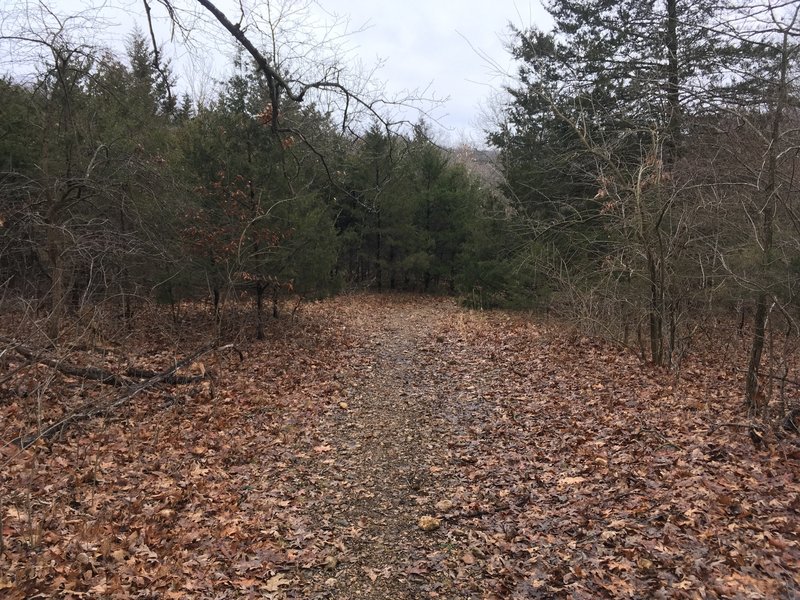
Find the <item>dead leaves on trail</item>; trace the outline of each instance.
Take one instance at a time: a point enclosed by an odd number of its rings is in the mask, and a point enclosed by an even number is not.
[[[205,366],[217,373],[213,400],[201,386],[177,393],[169,388],[151,390],[116,414],[88,421],[54,440],[25,449],[0,472],[0,596],[11,598],[290,598],[378,597],[381,590],[396,590],[396,598],[792,598],[800,594],[800,454],[796,435],[756,449],[745,431],[716,425],[744,421],[736,372],[710,358],[687,362],[682,378],[644,366],[627,352],[501,313],[466,312],[449,301],[365,296],[332,300],[307,306],[297,323],[278,322],[267,341],[246,347],[246,360]],[[404,480],[391,489],[367,485],[363,460],[378,451]],[[54,419],[70,398],[92,390],[56,375],[47,391]],[[386,395],[404,400],[404,414],[371,411],[369,391],[383,380],[398,382]],[[4,434],[25,416],[30,400],[15,392],[0,397],[0,416]],[[422,440],[404,432],[391,438],[381,426],[401,417],[405,428],[423,427],[438,439]],[[397,364],[396,378],[376,371],[378,352],[385,369]],[[4,462],[20,449],[6,446],[0,452]]]
[[[459,507],[472,507],[475,518],[456,520],[447,535],[477,558],[462,589],[483,597],[539,597],[788,598],[800,593],[800,486],[796,437],[763,451],[756,451],[745,433],[712,428],[715,423],[741,420],[740,380],[722,364],[710,371],[697,365],[684,380],[642,365],[634,356],[591,339],[576,340],[556,331],[543,335],[538,328],[519,319],[475,314],[460,334],[446,334],[438,358],[444,370],[457,369],[450,386],[464,407],[479,402],[451,443],[449,466],[460,474],[460,483],[451,496]],[[450,568],[459,573],[456,555]]]

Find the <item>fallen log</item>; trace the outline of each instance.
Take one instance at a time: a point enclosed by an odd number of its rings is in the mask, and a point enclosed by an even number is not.
[[[160,375],[156,371],[135,367],[129,367],[123,376],[108,370],[96,367],[82,367],[57,359],[42,355],[41,353],[25,346],[4,338],[0,338],[0,342],[4,343],[31,363],[36,363],[51,367],[65,375],[79,377],[118,387],[129,387],[138,383],[143,379],[149,379]],[[174,385],[197,383],[205,379],[208,375],[204,373],[203,375],[182,375],[174,374],[163,379],[162,382]]]
[[[163,382],[173,385],[182,385],[200,382],[210,377],[214,377],[209,373],[205,373],[201,375],[181,375],[175,374],[163,380]],[[129,367],[125,372],[125,376],[141,379],[148,379],[157,376],[159,372],[135,367]]]
[[[128,402],[136,396],[154,386],[165,381],[174,376],[177,371],[189,365],[204,355],[212,351],[235,350],[241,357],[242,353],[232,343],[219,347],[211,345],[202,348],[178,362],[169,368],[156,374],[143,382],[137,383],[121,396],[101,405],[95,402],[88,402],[79,407],[57,422],[37,432],[17,438],[11,441],[23,450],[41,439],[48,439],[63,432],[70,424],[104,414]]]
[[[39,352],[10,340],[4,338],[0,338],[0,342],[8,345],[18,354],[32,362],[35,362],[52,368],[66,375],[79,377],[96,381],[117,387],[125,387],[137,383],[133,380],[107,370],[95,367],[82,367],[43,355]]]

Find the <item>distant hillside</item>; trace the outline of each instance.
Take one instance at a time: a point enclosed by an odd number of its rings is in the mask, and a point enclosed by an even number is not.
[[[463,145],[450,150],[453,160],[465,166],[469,172],[477,176],[488,186],[493,187],[497,187],[503,179],[498,165],[499,153],[498,149],[480,149]]]

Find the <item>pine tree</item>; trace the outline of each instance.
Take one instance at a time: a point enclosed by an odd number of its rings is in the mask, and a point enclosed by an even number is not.
[[[726,11],[716,3],[704,1],[658,0],[612,2],[607,0],[554,0],[546,5],[556,24],[553,32],[517,31],[512,53],[520,62],[518,86],[511,89],[506,125],[490,137],[501,149],[509,189],[520,213],[530,220],[538,244],[545,243],[554,274],[573,286],[577,280],[597,294],[606,294],[644,314],[648,330],[650,358],[657,364],[670,364],[679,319],[692,284],[676,266],[697,249],[687,245],[704,243],[689,230],[700,219],[687,195],[681,191],[687,184],[682,166],[691,142],[686,136],[689,126],[708,113],[710,96],[718,103],[742,82],[740,66],[752,56],[751,47],[732,38],[718,26]],[[573,272],[564,280],[564,265]],[[633,313],[634,328],[641,317]]]

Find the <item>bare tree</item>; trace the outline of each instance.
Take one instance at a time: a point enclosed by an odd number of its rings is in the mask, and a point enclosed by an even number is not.
[[[39,308],[48,308],[44,332],[52,344],[57,341],[69,306],[79,309],[98,300],[94,293],[102,289],[107,297],[118,297],[124,315],[130,316],[128,273],[163,253],[162,238],[155,229],[166,221],[166,211],[156,220],[152,214],[161,210],[163,191],[169,187],[169,173],[164,167],[163,144],[149,131],[160,109],[149,80],[139,80],[107,52],[81,41],[85,17],[60,18],[44,8],[38,13],[29,13],[22,27],[13,31],[3,30],[0,39],[36,62],[31,65],[38,70],[29,77],[28,83],[11,81],[2,89],[7,99],[16,95],[26,99],[22,107],[5,107],[15,124],[15,135],[24,132],[33,157],[14,161],[20,150],[8,148],[8,162],[0,170],[0,184],[7,202],[4,262],[13,256],[28,256],[29,266],[8,264],[13,277],[6,284],[44,283],[47,289]]]
[[[408,123],[409,110],[414,122],[432,103],[419,90],[405,91],[390,96],[376,75],[381,63],[368,67],[348,55],[347,42],[359,29],[349,30],[349,20],[327,12],[314,0],[271,0],[264,2],[239,2],[236,16],[225,13],[220,6],[209,0],[155,0],[155,4],[164,9],[177,29],[191,46],[202,49],[204,38],[217,39],[221,31],[248,54],[265,78],[269,89],[270,105],[268,112],[271,130],[276,134],[295,136],[298,140],[311,144],[302,130],[286,119],[285,103],[313,103],[337,119],[342,133],[360,134],[366,125],[378,122],[389,130]],[[155,7],[150,0],[144,0],[154,42],[158,39],[152,28],[151,12]],[[318,157],[325,160],[321,152]]]
[[[797,228],[796,198],[799,138],[797,124],[798,59],[800,55],[800,7],[795,3],[768,0],[761,3],[740,5],[738,21],[730,24],[737,39],[757,45],[770,60],[763,72],[751,75],[762,94],[760,105],[735,107],[734,114],[747,132],[745,138],[737,134],[739,143],[746,140],[746,145],[731,146],[727,150],[746,173],[749,201],[743,205],[754,245],[759,255],[757,263],[758,275],[749,277],[734,272],[740,282],[755,292],[754,327],[746,378],[745,398],[751,409],[758,412],[765,408],[763,391],[760,382],[762,360],[771,313],[777,309],[782,317],[788,319],[789,330],[797,331],[797,324],[785,303],[794,301],[778,291],[784,287],[784,272],[792,259],[783,253],[787,241],[793,246],[790,255],[796,252]]]

